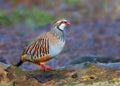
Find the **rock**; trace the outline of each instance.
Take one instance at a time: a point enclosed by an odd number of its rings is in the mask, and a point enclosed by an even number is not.
[[[80,64],[83,63],[88,62],[93,63],[97,61],[95,56],[80,56],[67,63],[67,65],[69,65]]]
[[[51,71],[36,70],[32,71],[25,71],[20,68],[14,66],[10,66],[6,69],[3,69],[5,68],[1,66],[0,69],[0,86],[28,86],[26,85],[35,86],[72,86],[70,85],[75,86],[93,86],[92,84],[96,83],[107,82],[115,82],[113,83],[120,81],[119,76],[120,78],[120,70],[110,68],[102,66],[100,66],[101,63],[94,63],[91,64],[91,63],[87,61],[88,66],[84,66],[86,62],[78,64],[67,65],[64,67],[63,68]]]
[[[97,65],[101,67],[103,67],[115,69],[119,69],[120,71],[120,62],[112,63],[102,63],[98,62]]]
[[[120,58],[113,57],[109,56],[95,56],[97,60],[97,62],[104,63],[109,63],[110,62],[111,63],[120,62]]]
[[[6,69],[11,66],[8,64],[6,64],[2,62],[0,62],[0,66],[2,66],[2,68]]]
[[[7,82],[10,80],[7,78],[7,72],[3,69],[5,68],[0,65],[0,83]]]

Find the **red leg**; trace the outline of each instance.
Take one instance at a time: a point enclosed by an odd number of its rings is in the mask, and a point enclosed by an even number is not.
[[[49,66],[46,66],[45,63],[40,63],[41,68],[46,71],[47,70],[53,70],[53,68]]]

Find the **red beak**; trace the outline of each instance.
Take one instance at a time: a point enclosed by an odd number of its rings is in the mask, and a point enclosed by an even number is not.
[[[72,24],[70,22],[66,22],[66,25],[69,26]]]

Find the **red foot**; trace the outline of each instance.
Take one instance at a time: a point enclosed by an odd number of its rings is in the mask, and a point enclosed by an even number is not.
[[[46,66],[45,64],[41,64],[39,65],[43,68],[42,69],[46,71],[47,70],[53,70],[53,68],[49,66]]]

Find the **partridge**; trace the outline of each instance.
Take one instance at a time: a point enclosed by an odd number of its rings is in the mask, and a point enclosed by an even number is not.
[[[56,21],[53,25],[50,31],[42,34],[42,35],[39,36],[34,40],[27,45],[29,46],[26,46],[23,52],[20,60],[18,64],[16,65],[19,66],[24,62],[27,61],[35,63],[40,65],[43,70],[52,70],[53,68],[49,66],[47,66],[45,65],[47,61],[48,61],[53,58],[61,52],[65,44],[64,29],[65,27],[70,25],[70,22],[69,21],[65,19],[61,19],[61,20]]]

